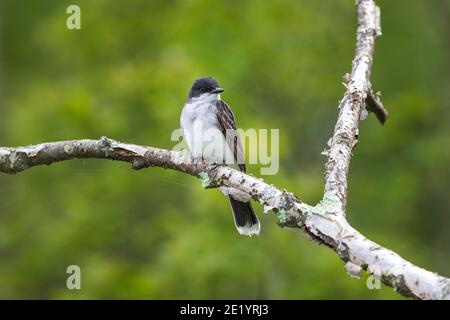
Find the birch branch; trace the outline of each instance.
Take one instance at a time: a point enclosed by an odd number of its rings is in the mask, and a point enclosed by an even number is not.
[[[150,167],[159,167],[175,170],[202,178],[204,187],[220,187],[223,192],[235,196],[252,198],[263,205],[265,211],[271,210],[276,213],[279,225],[283,227],[294,227],[302,229],[313,240],[334,250],[346,264],[347,273],[358,276],[363,269],[405,296],[421,299],[450,299],[450,279],[444,277],[416,266],[404,259],[394,252],[369,240],[351,226],[345,218],[345,209],[347,198],[347,177],[352,150],[357,141],[357,133],[364,100],[372,93],[369,79],[375,38],[381,34],[379,23],[379,10],[373,0],[359,0],[357,4],[358,8],[358,25],[356,51],[352,67],[352,73],[347,84],[347,91],[340,103],[340,113],[327,152],[328,158],[325,175],[325,191],[323,200],[314,207],[304,203],[292,193],[268,184],[259,179],[228,167],[208,164],[203,162],[193,163],[189,154],[150,147],[122,143],[103,137],[98,140],[78,140],[53,142],[23,147],[12,148],[0,147],[0,172],[14,174],[35,166],[46,165],[65,160],[84,158],[96,158],[129,162],[135,170]]]
[[[347,90],[339,105],[340,112],[335,126],[333,135],[328,144],[328,148],[324,152],[328,158],[325,171],[325,188],[324,199],[333,200],[339,205],[339,214],[345,215],[345,211],[347,199],[347,185],[348,173],[353,147],[357,144],[358,126],[361,115],[367,96],[371,92],[370,79],[370,75],[373,57],[375,38],[381,34],[380,19],[380,11],[373,0],[359,0],[357,3],[357,9],[358,23],[355,56],[352,65],[352,72],[346,82]]]
[[[395,253],[369,240],[349,225],[343,215],[338,214],[335,202],[324,200],[314,207],[306,204],[293,194],[266,183],[255,177],[227,167],[207,164],[203,162],[193,163],[189,153],[173,151],[119,142],[103,137],[98,140],[78,140],[53,142],[23,147],[11,148],[0,147],[0,172],[14,174],[35,166],[46,165],[70,159],[95,158],[130,162],[135,170],[150,167],[162,167],[201,177],[205,187],[212,186],[225,187],[235,189],[261,203],[266,211],[271,210],[276,213],[279,225],[283,227],[295,227],[304,230],[314,241],[327,246],[336,252],[343,261],[347,263],[346,268],[355,271],[365,270],[378,278],[386,284],[394,288],[403,295],[423,299],[450,299],[450,280],[436,274],[415,266]]]

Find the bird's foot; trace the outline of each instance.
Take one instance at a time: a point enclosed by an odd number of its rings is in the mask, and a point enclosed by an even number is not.
[[[211,170],[215,170],[221,167],[223,167],[228,166],[224,163],[211,162],[213,163],[209,163],[209,165],[211,169]]]

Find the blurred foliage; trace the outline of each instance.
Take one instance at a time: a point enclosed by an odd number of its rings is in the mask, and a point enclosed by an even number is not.
[[[169,0],[165,1],[119,0],[75,1],[81,8],[82,30],[66,30],[66,7],[74,1],[1,0],[0,11],[0,145],[13,146],[67,139],[110,137],[122,141],[171,148],[170,133],[178,126],[180,112],[192,81],[199,76],[214,75],[226,90],[223,97],[232,107],[241,128],[280,128],[280,172],[264,180],[295,192],[307,203],[317,203],[322,194],[324,156],[319,155],[332,131],[337,114],[337,103],[343,93],[342,76],[350,71],[356,27],[354,1]],[[301,233],[277,228],[274,215],[262,215],[262,236],[247,238],[237,235],[226,199],[216,190],[202,190],[198,179],[158,168],[134,172],[126,164],[88,159],[35,168],[15,176],[0,175],[0,298],[282,298],[371,299],[400,297],[391,289],[367,290],[364,280],[348,278],[336,253],[312,243]],[[348,219],[365,235],[416,263],[444,275],[450,276],[449,226],[450,154],[450,84],[448,59],[450,52],[450,0],[386,0],[378,2],[382,11],[383,36],[377,40],[372,81],[375,89],[380,91],[391,115],[383,128],[372,115],[360,125],[360,140],[351,165]],[[82,291],[66,290],[66,269],[69,264],[78,264],[82,271]],[[250,166],[251,173],[258,174],[258,166]]]

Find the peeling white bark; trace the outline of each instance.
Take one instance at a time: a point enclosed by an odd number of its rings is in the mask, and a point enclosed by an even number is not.
[[[358,14],[358,24],[355,57],[352,64],[352,71],[346,82],[347,91],[339,104],[340,112],[335,127],[333,135],[328,144],[328,148],[324,152],[328,157],[325,173],[325,188],[324,199],[328,198],[336,200],[340,203],[340,209],[339,214],[345,215],[345,211],[347,198],[347,184],[348,172],[353,148],[357,143],[357,137],[358,125],[367,95],[371,93],[370,78],[370,73],[372,64],[375,40],[377,36],[381,35],[380,18],[380,11],[373,0],[360,0],[357,2]]]
[[[47,143],[32,146],[12,148],[0,148],[0,172],[17,173],[32,167],[77,158],[98,158],[130,162],[135,170],[153,166],[171,169],[201,177],[204,187],[220,187],[223,193],[244,200],[252,198],[263,205],[265,211],[271,210],[276,212],[279,226],[302,228],[313,240],[334,250],[346,264],[345,269],[350,275],[358,277],[362,269],[366,270],[403,295],[420,299],[450,299],[450,279],[418,267],[407,261],[395,253],[369,240],[349,225],[345,217],[345,209],[347,197],[347,177],[352,150],[357,141],[358,125],[366,96],[372,94],[369,78],[375,38],[381,34],[379,21],[380,13],[373,0],[359,0],[357,4],[358,8],[358,26],[356,52],[352,67],[352,73],[347,82],[347,91],[340,103],[340,111],[333,135],[325,152],[329,158],[326,167],[325,191],[323,200],[315,206],[307,205],[293,194],[270,185],[259,179],[228,167],[207,164],[203,162],[192,164],[190,155],[186,153],[122,143],[104,137],[98,140],[78,140]]]

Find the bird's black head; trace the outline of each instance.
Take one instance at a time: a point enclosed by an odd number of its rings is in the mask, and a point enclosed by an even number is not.
[[[198,78],[194,83],[191,89],[189,94],[189,98],[195,98],[200,96],[203,94],[218,94],[224,91],[224,89],[220,88],[217,82],[214,78],[210,77],[205,77],[201,78]]]

